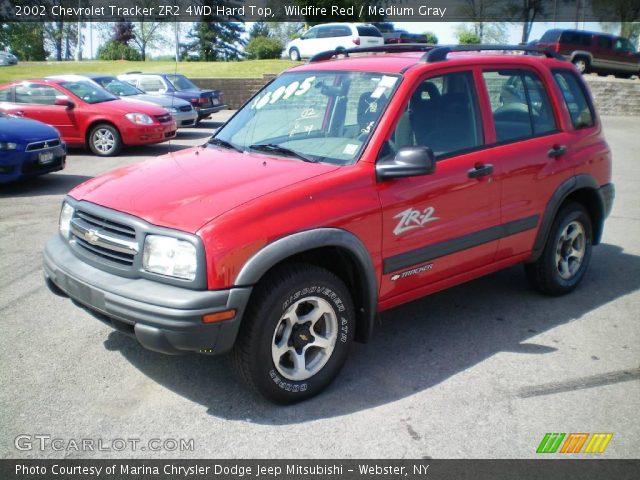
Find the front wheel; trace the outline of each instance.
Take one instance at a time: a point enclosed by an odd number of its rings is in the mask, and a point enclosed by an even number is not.
[[[355,331],[355,320],[353,304],[347,288],[339,278],[327,270],[311,265],[296,264],[280,268],[270,274],[257,286],[244,320],[234,351],[235,365],[246,382],[267,398],[278,403],[294,403],[314,396],[323,390],[335,378],[345,362]]]
[[[114,156],[118,154],[122,147],[122,141],[118,130],[114,126],[107,124],[98,124],[90,131],[88,142],[90,150],[95,154],[99,156]]]
[[[300,61],[301,57],[299,52],[297,48],[291,48],[289,52],[289,58],[293,61]]]
[[[533,286],[542,292],[551,295],[561,295],[571,292],[580,283],[586,272],[591,257],[592,247],[592,226],[589,214],[583,206],[577,203],[571,202],[564,206],[557,215],[540,258],[535,262],[525,265],[526,274]]]

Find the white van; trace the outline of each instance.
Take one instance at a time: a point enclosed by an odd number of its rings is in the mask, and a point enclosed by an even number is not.
[[[287,44],[283,56],[288,57],[292,60],[297,61],[303,58],[308,58],[318,53],[339,48],[350,49],[360,47],[367,47],[384,44],[384,39],[381,33],[374,25],[358,23],[331,23],[314,26],[303,34],[298,38],[293,40]]]

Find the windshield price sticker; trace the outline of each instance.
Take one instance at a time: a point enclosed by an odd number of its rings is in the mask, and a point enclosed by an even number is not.
[[[281,86],[273,91],[267,92],[253,103],[251,108],[258,110],[269,104],[273,104],[281,100],[285,100],[293,96],[301,96],[308,92],[312,85],[312,84],[316,77],[314,76],[305,78],[302,82],[296,81],[291,82],[288,86]]]

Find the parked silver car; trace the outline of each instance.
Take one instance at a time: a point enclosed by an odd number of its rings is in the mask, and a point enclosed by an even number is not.
[[[91,74],[86,76],[78,75],[67,75],[52,77],[50,78],[55,78],[80,79],[92,81],[112,94],[118,96],[123,100],[142,101],[158,105],[166,109],[172,116],[176,122],[178,128],[185,127],[194,126],[198,117],[198,113],[189,102],[169,96],[147,94],[128,83],[120,80],[116,76],[106,75]]]
[[[8,52],[1,52],[0,50],[0,66],[8,66],[15,65],[19,62],[16,56]]]

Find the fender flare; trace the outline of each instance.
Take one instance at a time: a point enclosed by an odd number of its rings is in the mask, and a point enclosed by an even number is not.
[[[358,269],[358,274],[363,301],[360,309],[356,308],[357,336],[357,341],[366,342],[371,338],[377,310],[378,294],[378,288],[376,271],[372,260],[367,249],[359,238],[348,231],[336,228],[320,228],[292,234],[281,238],[267,245],[252,256],[244,265],[237,276],[234,282],[236,286],[254,285],[275,265],[294,255],[318,248],[329,247],[337,247],[347,250],[353,258]]]
[[[577,50],[571,53],[570,57],[570,61],[573,62],[574,58],[578,56],[587,57],[589,61],[589,66],[593,66],[593,54],[587,51]]]
[[[586,174],[581,174],[566,179],[554,192],[547,203],[533,247],[533,252],[528,262],[536,261],[541,255],[547,241],[552,225],[561,206],[566,199],[574,192],[581,189],[591,189],[598,195],[600,212],[598,213],[603,222],[606,214],[603,200],[599,185],[593,176]],[[596,233],[593,240],[595,246],[600,240],[600,234]],[[603,230],[594,224],[594,232],[600,232]]]

